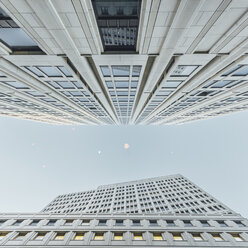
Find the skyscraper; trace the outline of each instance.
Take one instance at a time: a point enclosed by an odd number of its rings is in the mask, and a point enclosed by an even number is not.
[[[100,186],[95,190],[69,194],[59,196],[39,213],[26,213],[0,214],[0,246],[5,247],[121,247],[180,247],[248,247],[248,220],[226,206],[184,177],[180,174],[164,177],[160,177],[122,183]]]
[[[247,81],[248,77],[247,40],[247,0],[204,0],[200,1],[188,0],[84,0],[0,0],[0,115],[50,123],[74,125],[95,124],[154,124],[159,125],[184,123],[189,121],[200,120],[247,109],[248,105]]]

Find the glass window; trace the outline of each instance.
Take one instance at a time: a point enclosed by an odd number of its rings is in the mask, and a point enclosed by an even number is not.
[[[135,77],[139,77],[140,76],[141,66],[133,66],[132,76]]]
[[[114,86],[112,81],[106,81],[106,84],[108,88],[113,88]]]
[[[99,221],[98,225],[103,226],[105,226],[107,224],[107,220],[99,220]]]
[[[112,66],[113,76],[116,77],[128,77],[130,74],[130,66]]]
[[[232,75],[234,76],[244,76],[248,75],[248,66],[246,65],[247,66],[243,66]]]
[[[163,85],[162,88],[176,88],[184,81],[168,81],[170,80],[166,81]]]
[[[77,85],[75,86],[79,89],[83,89],[82,83],[76,82],[78,81],[73,81],[74,85]]]
[[[202,241],[203,239],[201,235],[202,234],[197,233],[193,233],[192,235],[194,240],[197,241]]]
[[[69,81],[57,81],[58,84],[64,89],[74,89],[75,87],[73,83]]]
[[[110,77],[111,76],[109,67],[107,66],[100,66],[102,73],[104,77]]]
[[[2,233],[4,232],[0,233],[0,240],[3,240],[6,236],[8,233],[6,232]]]
[[[27,233],[18,233],[16,237],[15,236],[14,240],[20,240],[18,241],[23,240]]]
[[[84,233],[76,233],[76,236],[75,234],[74,240],[79,240],[79,241],[84,239]]]
[[[190,220],[183,220],[185,227],[192,227],[193,226]]]
[[[94,240],[104,240],[104,233],[96,233],[94,237]]]
[[[28,66],[24,67],[33,73],[37,76],[40,77],[44,77],[44,76],[41,72],[41,71],[34,67]]]
[[[163,238],[161,233],[153,233],[153,240],[163,240]]]
[[[158,225],[157,220],[149,220],[149,224],[155,226],[157,226]]]
[[[143,236],[142,233],[134,233],[133,236],[134,240],[143,240]]]
[[[238,234],[231,234],[235,240],[241,242],[239,241],[244,241],[244,239]]]
[[[223,221],[217,221],[220,226],[223,227],[227,227],[227,224]]]
[[[123,240],[123,233],[114,233],[114,240]]]
[[[116,220],[115,225],[120,226],[124,225],[124,224],[123,220]]]
[[[131,81],[131,88],[137,88],[138,84],[138,81]]]
[[[203,220],[201,220],[200,223],[201,223],[203,227],[209,227],[210,226],[208,222],[209,221]]]
[[[129,86],[129,82],[127,81],[115,81],[116,88],[128,88]]]
[[[35,97],[45,97],[45,95],[37,91],[27,91],[29,92],[25,92]]]
[[[241,65],[237,65],[233,67],[227,71],[223,74],[222,75],[222,76],[226,76],[230,74],[235,71],[241,67]]]
[[[32,226],[37,226],[40,221],[41,220],[34,220],[29,224]]]
[[[65,233],[57,233],[54,239],[55,240],[61,240],[59,241],[64,240]]]
[[[240,227],[245,227],[245,225],[240,221],[233,221]]]
[[[34,240],[39,240],[39,241],[43,240],[46,234],[47,233],[39,233],[41,232],[37,233],[37,234],[34,238]]]
[[[22,220],[16,220],[14,224],[12,225],[14,226],[18,226],[24,221]]]
[[[167,226],[175,226],[175,224],[173,220],[166,220],[167,224]]]
[[[183,239],[183,238],[180,233],[175,233],[171,234],[173,235],[173,240],[176,241],[182,241]]]
[[[67,221],[63,224],[67,226],[71,226],[73,224],[73,220],[65,220]]]
[[[2,82],[6,84],[7,84],[7,85],[17,89],[28,89],[30,88],[26,85],[20,82],[14,81],[12,82]]]
[[[193,72],[194,71],[196,70],[198,66],[188,65],[178,65],[176,69],[172,72],[171,76],[190,76]]]
[[[6,221],[7,220],[0,220],[0,226],[4,224]]]
[[[230,83],[234,81],[230,80],[221,80],[223,81],[218,81],[211,86],[213,88],[221,88],[226,86]]]
[[[51,220],[46,224],[49,226],[54,226],[57,221],[58,220]]]
[[[88,219],[83,219],[81,225],[89,225],[90,224],[90,220]]]
[[[58,84],[55,82],[51,81],[47,81],[47,83],[51,86],[56,89],[59,89],[60,88]]]
[[[13,48],[18,47],[37,47],[37,44],[20,28],[0,28],[0,40],[1,40],[8,46]]]
[[[204,85],[203,88],[206,88],[210,86],[217,81],[213,80],[209,82]]]
[[[62,77],[62,75],[60,71],[56,68],[51,66],[38,66],[39,71],[40,70],[49,77]]]
[[[76,96],[74,97],[80,96],[84,96],[82,92],[78,91],[70,91],[71,95]]]
[[[221,234],[212,234],[212,238],[213,237],[215,241],[223,241],[223,238],[219,235]]]
[[[132,220],[133,225],[141,225],[141,224],[140,220]]]
[[[59,66],[57,67],[61,70],[59,71],[63,71],[61,72],[67,77],[72,77],[71,73],[63,66]]]

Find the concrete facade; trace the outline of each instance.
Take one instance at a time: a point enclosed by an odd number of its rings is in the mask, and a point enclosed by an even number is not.
[[[248,96],[247,23],[247,14],[248,2],[244,0],[141,0],[133,0],[126,4],[124,0],[118,4],[110,0],[102,2],[98,0],[1,0],[0,49],[0,114],[7,116],[56,124],[78,125],[105,124],[152,124],[159,125],[180,124],[191,121],[200,120],[247,109],[248,105]]]

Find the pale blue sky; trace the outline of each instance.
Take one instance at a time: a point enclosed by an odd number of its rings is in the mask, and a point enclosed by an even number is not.
[[[59,194],[93,189],[100,185],[179,173],[185,176],[231,208],[245,217],[248,217],[248,199],[247,195],[248,183],[248,111],[220,117],[213,119],[195,122],[178,126],[58,126],[10,118],[0,117],[0,163],[1,175],[0,186],[1,190],[0,205],[0,212],[35,212],[39,211]],[[124,149],[125,142],[130,145],[130,149]]]

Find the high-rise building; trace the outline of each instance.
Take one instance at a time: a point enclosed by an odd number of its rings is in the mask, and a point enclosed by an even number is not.
[[[99,0],[0,0],[0,115],[57,124],[81,125],[90,124],[177,124],[204,119],[248,109],[248,57],[247,0]]]
[[[183,247],[248,247],[248,220],[226,206],[181,175],[172,175],[172,176],[152,178],[148,179],[101,186],[95,190],[63,195],[59,196],[39,213],[0,213],[0,247],[74,247]]]

